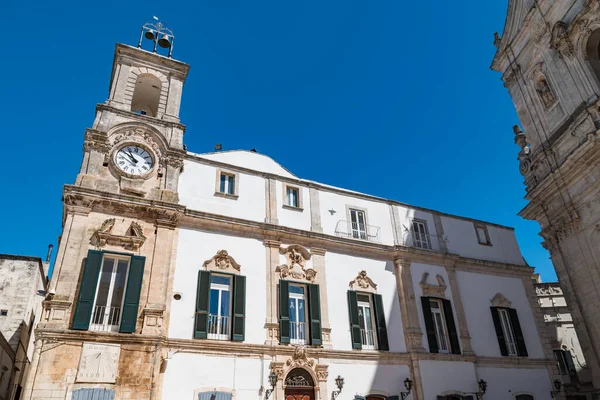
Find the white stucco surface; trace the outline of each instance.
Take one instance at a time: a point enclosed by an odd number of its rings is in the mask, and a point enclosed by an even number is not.
[[[241,266],[240,274],[246,276],[246,314],[245,327],[246,343],[264,344],[265,338],[264,324],[266,319],[266,257],[265,248],[262,243],[258,240],[187,229],[180,229],[177,257],[173,287],[173,291],[182,295],[181,300],[171,300],[171,315],[169,327],[169,337],[174,338],[191,339],[193,335],[193,329],[198,273],[205,261],[211,259],[220,249],[228,249],[229,253]]]
[[[476,354],[482,356],[501,357],[500,351],[490,309],[491,305],[490,301],[496,293],[502,293],[511,303],[512,308],[516,309],[525,340],[529,358],[543,358],[543,352],[535,323],[534,317],[521,280],[517,278],[494,276],[458,271],[457,276],[458,283],[461,294],[471,340],[472,347]]]
[[[488,383],[486,393],[484,398],[487,400],[513,400],[515,395],[522,394],[528,394],[533,395],[536,400],[547,400],[551,399],[550,392],[552,389],[547,369],[519,369],[497,368],[477,368],[479,379],[483,379]]]
[[[477,379],[473,363],[445,361],[436,361],[424,360],[419,362],[422,382],[424,382],[423,387],[424,399],[429,400],[436,400],[438,395],[457,394],[464,394],[477,391]]]
[[[286,203],[285,193],[283,189],[284,183],[278,180],[276,183],[277,209],[278,219],[280,225],[308,231],[311,229],[311,211],[309,193],[309,188],[296,185],[291,185],[300,189],[302,201],[302,209],[292,209],[284,207]]]
[[[234,151],[230,151],[200,154],[196,155],[202,158],[245,168],[277,175],[290,178],[295,178],[295,176],[270,157],[263,154],[242,150],[236,150]]]
[[[388,396],[399,395],[399,391],[404,390],[403,380],[409,377],[409,368],[405,365],[377,365],[373,363],[340,363],[333,360],[323,360],[329,365],[328,388],[330,391],[335,389],[335,378],[339,375],[344,377],[344,385],[342,393],[337,397],[340,399],[353,399],[355,395],[365,396],[370,395],[381,395]],[[322,395],[321,399],[325,400],[330,398],[330,393]]]

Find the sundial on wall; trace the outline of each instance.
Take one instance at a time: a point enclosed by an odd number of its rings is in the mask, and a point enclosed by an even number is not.
[[[120,351],[120,345],[104,344],[84,343],[82,349],[81,357],[77,375],[77,382],[110,383],[115,383],[118,370],[118,366]]]

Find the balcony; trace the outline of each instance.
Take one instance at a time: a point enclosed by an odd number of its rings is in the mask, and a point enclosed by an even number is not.
[[[375,334],[374,330],[366,329],[362,329],[361,327],[361,337],[362,349],[370,350],[374,350],[376,349],[375,344]]]
[[[441,243],[445,240],[437,235],[433,235],[418,233],[411,231],[406,231],[402,240],[402,245],[405,246],[439,252],[447,252],[446,247],[442,248]]]
[[[229,340],[229,336],[230,316],[222,316],[211,314],[209,314],[208,319],[207,338],[215,340]]]
[[[380,227],[353,222],[351,221],[341,220],[336,223],[335,234],[336,236],[341,237],[376,242],[380,242],[379,235]]]
[[[107,332],[118,332],[120,323],[121,309],[117,307],[96,306],[94,311],[90,325],[90,330],[94,331]]]
[[[290,321],[290,344],[306,344],[306,322],[298,322]]]

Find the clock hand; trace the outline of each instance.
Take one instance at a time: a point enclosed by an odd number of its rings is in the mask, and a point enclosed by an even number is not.
[[[135,158],[131,153],[131,152],[127,153],[126,153],[135,164],[137,164],[137,160]]]

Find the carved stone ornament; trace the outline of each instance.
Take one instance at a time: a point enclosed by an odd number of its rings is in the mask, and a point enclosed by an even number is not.
[[[559,286],[548,284],[537,284],[535,285],[536,295],[541,296],[562,296],[563,294],[562,290]]]
[[[213,258],[206,260],[203,264],[203,268],[214,271],[228,272],[236,274],[240,273],[241,266],[236,262],[232,256],[230,256],[226,250],[219,250]]]
[[[442,276],[438,274],[436,278],[438,285],[432,285],[427,282],[429,276],[429,272],[425,272],[419,284],[422,289],[423,296],[428,297],[432,297],[445,298],[445,291],[447,287]]]
[[[291,245],[286,248],[280,248],[279,250],[280,254],[285,255],[288,264],[282,264],[276,268],[276,272],[279,272],[282,280],[288,277],[299,280],[305,280],[311,282],[313,281],[317,273],[314,269],[306,268],[306,263],[311,257],[311,253],[303,247],[299,245]]]
[[[161,150],[161,146],[155,141],[153,133],[146,127],[137,125],[129,125],[118,128],[110,134],[109,140],[113,147],[122,142],[137,139],[142,141],[156,152],[157,156],[160,157],[163,153]]]
[[[550,86],[546,77],[541,75],[536,78],[535,83],[535,89],[541,101],[545,108],[549,108],[551,106],[556,102],[556,98]]]
[[[143,233],[143,230],[139,224],[134,221],[132,221],[129,227],[123,235],[114,234],[112,231],[115,224],[115,219],[113,218],[104,221],[99,229],[94,232],[91,238],[91,243],[99,248],[106,246],[107,244],[119,246],[129,250],[137,251],[144,243],[146,239]]]
[[[494,307],[511,308],[511,304],[512,304],[504,295],[500,293],[496,293],[496,295],[491,299],[490,300],[491,305]]]
[[[376,291],[377,285],[367,276],[367,272],[365,270],[361,270],[355,279],[349,282],[349,287],[353,290],[373,292],[374,294]]]
[[[574,48],[569,38],[568,27],[566,23],[562,21],[557,21],[553,27],[551,34],[550,47],[558,52],[560,57],[564,57],[571,58],[574,56]]]

